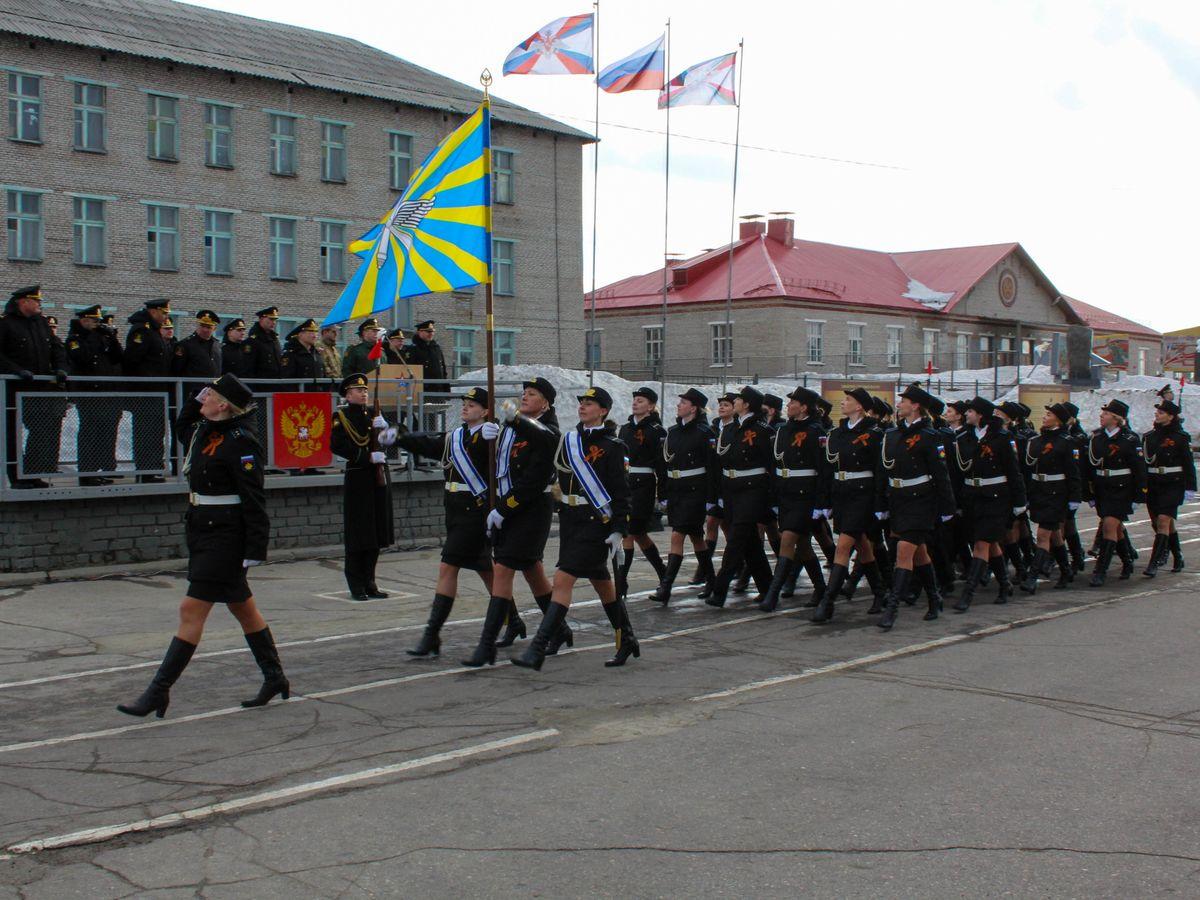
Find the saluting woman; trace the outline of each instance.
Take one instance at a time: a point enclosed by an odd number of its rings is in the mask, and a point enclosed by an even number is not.
[[[288,700],[290,685],[285,676],[270,631],[255,602],[247,580],[247,570],[266,560],[270,526],[265,504],[263,452],[248,421],[254,410],[251,392],[235,375],[227,374],[185,404],[177,421],[177,433],[189,444],[182,473],[188,478],[190,504],[186,517],[186,541],[189,553],[187,594],[181,604],[179,627],[154,678],[138,699],[116,707],[121,713],[143,717],[153,712],[161,719],[169,705],[169,691],[192,657],[214,604],[225,603],[240,625],[265,680],[256,697],[242,703],[243,708],[266,705],[277,694]]]
[[[1173,557],[1173,572],[1183,571],[1184,563],[1176,523],[1179,506],[1186,500],[1195,500],[1197,481],[1190,436],[1183,427],[1180,407],[1165,397],[1156,407],[1154,427],[1144,435],[1144,449],[1147,468],[1147,507],[1155,532],[1155,539],[1149,565],[1143,574],[1154,578],[1158,569],[1165,561],[1168,549]]]

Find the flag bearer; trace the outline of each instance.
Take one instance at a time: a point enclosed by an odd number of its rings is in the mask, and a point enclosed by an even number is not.
[[[1183,427],[1179,405],[1164,397],[1156,406],[1153,428],[1144,435],[1144,447],[1148,478],[1147,507],[1155,532],[1155,540],[1150,562],[1143,575],[1154,578],[1160,565],[1164,564],[1169,549],[1174,561],[1172,572],[1182,572],[1184,564],[1176,522],[1181,502],[1195,499],[1197,484],[1195,465],[1190,446],[1190,436]]]
[[[1089,586],[1098,587],[1104,585],[1113,554],[1119,554],[1123,564],[1121,578],[1128,578],[1133,572],[1133,560],[1124,539],[1123,526],[1138,504],[1146,501],[1146,467],[1141,440],[1127,425],[1128,405],[1113,398],[1101,408],[1100,427],[1092,433],[1087,446],[1085,493],[1101,520],[1099,554]]]
[[[618,437],[626,444],[631,502],[630,518],[621,553],[618,557],[616,588],[618,595],[624,600],[628,589],[627,576],[633,561],[635,542],[652,566],[660,582],[664,581],[666,572],[658,550],[648,533],[658,502],[663,496],[664,469],[661,448],[665,432],[657,410],[658,394],[651,388],[642,386],[632,392],[632,414],[618,432]]]

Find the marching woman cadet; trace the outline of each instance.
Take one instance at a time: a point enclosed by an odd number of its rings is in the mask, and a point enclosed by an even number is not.
[[[185,404],[177,421],[178,434],[188,445],[182,472],[188,480],[190,505],[184,522],[189,553],[187,594],[180,606],[180,625],[152,682],[136,701],[116,707],[121,713],[141,717],[153,712],[162,719],[169,704],[169,691],[189,662],[201,638],[206,620],[215,603],[224,603],[240,624],[247,642],[265,680],[256,697],[242,702],[243,707],[264,706],[277,694],[288,700],[290,687],[279,660],[271,633],[256,604],[247,581],[247,569],[266,560],[270,526],[265,504],[262,449],[253,435],[251,392],[236,376],[227,374]]]
[[[631,493],[631,508],[627,534],[624,540],[617,573],[616,590],[622,599],[626,596],[628,588],[627,576],[633,561],[635,542],[652,566],[660,582],[665,578],[665,568],[658,550],[648,533],[657,504],[663,493],[663,483],[661,446],[665,433],[656,407],[658,396],[653,389],[642,386],[632,392],[632,414],[617,435],[627,445],[628,475]]]
[[[352,600],[385,599],[389,595],[378,588],[375,571],[381,550],[395,542],[390,478],[381,446],[390,446],[396,440],[396,432],[381,415],[372,418],[366,407],[369,395],[367,375],[356,373],[343,378],[339,391],[347,403],[334,413],[330,442],[332,452],[346,460],[343,485],[343,533],[345,552],[345,576]]]
[[[874,594],[873,612],[879,612],[884,591],[880,572],[868,533],[876,522],[877,500],[876,479],[880,477],[880,448],[882,433],[865,413],[872,403],[871,396],[863,387],[845,391],[842,403],[844,417],[828,435],[824,448],[826,474],[822,479],[818,503],[828,518],[832,516],[833,528],[838,536],[827,588],[811,620],[819,624],[831,621],[835,602],[847,574],[851,556],[856,550],[858,564]]]
[[[778,510],[778,525],[781,535],[779,556],[770,586],[758,604],[761,610],[769,612],[777,607],[780,593],[795,568],[802,565],[813,584],[813,596],[807,606],[816,606],[825,594],[825,580],[821,565],[812,549],[813,522],[822,517],[822,507],[818,502],[821,481],[826,469],[825,453],[826,433],[819,420],[819,394],[798,386],[788,397],[787,417],[774,432],[772,443],[773,468],[770,482],[772,503]]]
[[[1031,563],[1034,552],[1034,543],[1026,513],[1012,516],[1002,548],[1004,555],[1013,564],[1018,584],[1026,581],[1026,571]],[[1022,467],[1027,444],[1038,433],[1027,423],[1032,410],[1024,404],[1014,401],[1006,401],[995,406],[996,416],[1015,442],[1018,462]],[[1021,475],[1025,482],[1026,496],[1029,490],[1028,472],[1021,468]]]
[[[499,432],[499,426],[485,422],[489,400],[487,389],[472,386],[463,396],[461,413],[462,425],[446,434],[400,434],[398,446],[431,459],[440,459],[444,472],[446,537],[442,550],[437,583],[428,623],[416,647],[406,652],[414,657],[438,656],[440,652],[440,630],[449,616],[457,593],[459,572],[464,568],[478,572],[490,595],[492,591],[492,567],[485,525],[487,513],[489,443]]]
[[[1064,411],[1068,412],[1072,418],[1065,424],[1065,430],[1078,452],[1077,466],[1081,482],[1081,488],[1086,491],[1085,475],[1086,471],[1086,452],[1090,437],[1078,422],[1079,408],[1068,400],[1061,404]],[[1067,517],[1064,523],[1064,536],[1074,573],[1086,572],[1086,564],[1081,541],[1076,523],[1076,510],[1069,507]]]
[[[1036,591],[1038,576],[1049,569],[1051,557],[1058,566],[1060,575],[1055,589],[1066,588],[1074,578],[1074,572],[1064,540],[1063,527],[1068,515],[1078,508],[1081,500],[1081,482],[1078,463],[1079,449],[1065,427],[1072,417],[1070,409],[1059,403],[1045,408],[1040,434],[1028,441],[1024,453],[1024,467],[1029,477],[1029,517],[1037,525],[1036,548],[1034,559],[1021,586],[1023,591],[1032,594]]]
[[[703,582],[710,585],[715,577],[712,561],[713,551],[705,544],[704,533],[706,507],[716,499],[716,484],[714,436],[707,423],[703,412],[708,398],[696,388],[690,388],[680,396],[676,407],[677,423],[668,430],[662,443],[662,457],[665,474],[665,496],[667,503],[667,522],[671,530],[670,548],[664,576],[651,599],[666,606],[669,601],[673,585],[682,564],[685,536],[691,539],[698,562],[698,570]]]
[[[1183,571],[1184,564],[1179,537],[1175,525],[1181,502],[1195,498],[1197,481],[1190,436],[1183,427],[1179,407],[1172,400],[1164,399],[1155,406],[1154,428],[1144,435],[1145,460],[1147,465],[1147,507],[1155,532],[1155,540],[1149,564],[1143,575],[1154,578],[1159,567],[1164,563],[1168,547],[1174,559],[1173,572]]]
[[[884,630],[890,630],[896,622],[899,602],[908,596],[915,567],[930,600],[925,620],[937,619],[940,601],[927,547],[938,521],[948,521],[954,513],[954,500],[940,436],[932,427],[928,413],[940,413],[945,405],[915,383],[905,389],[897,402],[896,413],[901,423],[885,433],[881,449],[882,478],[877,481],[877,491],[885,492],[876,502],[887,512],[876,512],[877,517],[887,519],[897,539],[896,558],[892,584],[879,625]]]
[[[625,601],[616,595],[607,564],[620,550],[630,511],[630,499],[624,459],[625,447],[607,417],[613,401],[603,388],[589,387],[579,398],[579,424],[560,438],[554,457],[561,493],[559,509],[560,548],[551,601],[538,631],[522,655],[511,660],[516,666],[541,670],[550,641],[560,632],[569,607],[575,582],[580,578],[588,579],[600,598],[615,633],[615,655],[604,663],[606,667],[623,666],[630,655],[640,657],[640,648],[632,629]]]
[[[997,580],[998,592],[995,603],[1005,604],[1012,593],[1003,546],[1013,517],[1024,511],[1027,505],[1024,479],[1021,472],[1015,439],[1003,426],[991,401],[977,395],[969,404],[965,416],[968,428],[955,439],[953,463],[962,474],[962,507],[973,551],[965,586],[954,608],[957,613],[968,610],[985,568],[989,567]]]
[[[496,452],[496,504],[486,517],[485,532],[491,535],[493,558],[492,591],[477,648],[462,664],[471,667],[495,664],[496,648],[510,645],[527,631],[517,611],[513,596],[514,574],[521,571],[543,613],[550,608],[552,587],[544,572],[542,559],[553,516],[553,499],[550,492],[554,474],[554,457],[560,435],[553,405],[557,391],[547,379],[541,377],[524,382],[521,401],[499,433]],[[507,620],[505,638],[497,642],[497,636]]]
[[[774,434],[761,418],[762,394],[754,387],[744,386],[733,401],[735,420],[723,428],[717,440],[716,450],[722,470],[722,507],[728,527],[727,543],[713,592],[705,601],[709,605],[723,608],[729,587],[744,563],[748,563],[760,595],[768,590],[773,575],[763,548],[759,527],[770,516],[769,471],[774,462],[771,440]]]
[[[722,490],[723,477],[718,464],[715,470],[714,481],[715,496],[709,501],[706,512],[705,529],[705,539],[706,547],[710,553],[715,555],[719,534],[724,534],[728,541],[728,524],[723,507]],[[718,397],[717,410],[717,419],[709,425],[714,435],[714,449],[723,429],[734,422],[733,404],[737,396],[735,392],[728,392]],[[697,596],[702,599],[710,597],[715,587],[715,574],[706,582],[698,568],[697,572],[690,583],[705,585]]]
[[[1114,398],[1102,407],[1100,414],[1101,427],[1093,432],[1087,446],[1087,479],[1085,488],[1088,498],[1101,520],[1099,554],[1089,586],[1098,587],[1104,584],[1114,553],[1119,553],[1123,564],[1121,578],[1128,578],[1133,569],[1133,561],[1122,541],[1123,523],[1128,520],[1136,505],[1146,500],[1146,468],[1141,441],[1127,426],[1128,405]]]

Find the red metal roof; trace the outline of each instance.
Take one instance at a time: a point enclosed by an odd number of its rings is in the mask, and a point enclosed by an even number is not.
[[[1079,319],[1081,323],[1087,325],[1096,331],[1127,334],[1157,339],[1162,339],[1162,334],[1146,326],[1108,311],[1064,295],[1062,299],[1067,306]]]

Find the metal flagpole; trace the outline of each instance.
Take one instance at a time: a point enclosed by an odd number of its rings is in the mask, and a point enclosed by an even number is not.
[[[722,366],[722,392],[726,389],[728,367],[732,364],[733,343],[731,330],[732,314],[734,247],[736,220],[736,205],[738,166],[740,137],[740,115],[742,95],[743,60],[744,38],[739,41],[736,63],[738,70],[738,83],[735,104],[737,110],[735,130],[735,145],[732,185],[729,254],[728,264],[725,336],[729,352],[727,363]]]
[[[488,269],[485,284],[485,326],[487,385],[488,396],[487,419],[495,422],[494,329],[492,260],[493,252],[489,242],[488,253]],[[490,102],[489,89],[494,77],[486,67],[479,78],[484,90],[483,105],[488,108],[487,124],[488,132],[485,136],[484,171],[489,186],[485,214],[486,234],[490,243],[492,234],[492,200],[491,189],[492,165],[490,143]],[[495,504],[496,480],[496,441],[488,441],[488,460],[489,508]]]
[[[596,283],[598,182],[600,85],[597,76],[595,82],[595,113],[593,187],[593,224],[590,322],[586,350],[589,373],[589,386],[594,385],[595,368],[598,360],[593,357],[593,346],[596,342]],[[593,5],[595,10],[593,28],[593,69],[597,69],[599,58],[599,37],[600,5],[599,0],[594,0]]]
[[[667,356],[667,330],[669,266],[669,205],[670,143],[670,104],[669,93],[666,108],[666,127],[664,181],[664,261],[662,291],[662,318],[659,365],[660,369],[660,402],[666,403],[665,378],[665,367]],[[664,58],[663,90],[666,91],[670,68],[669,60],[671,23],[669,17],[666,23],[666,36]]]

